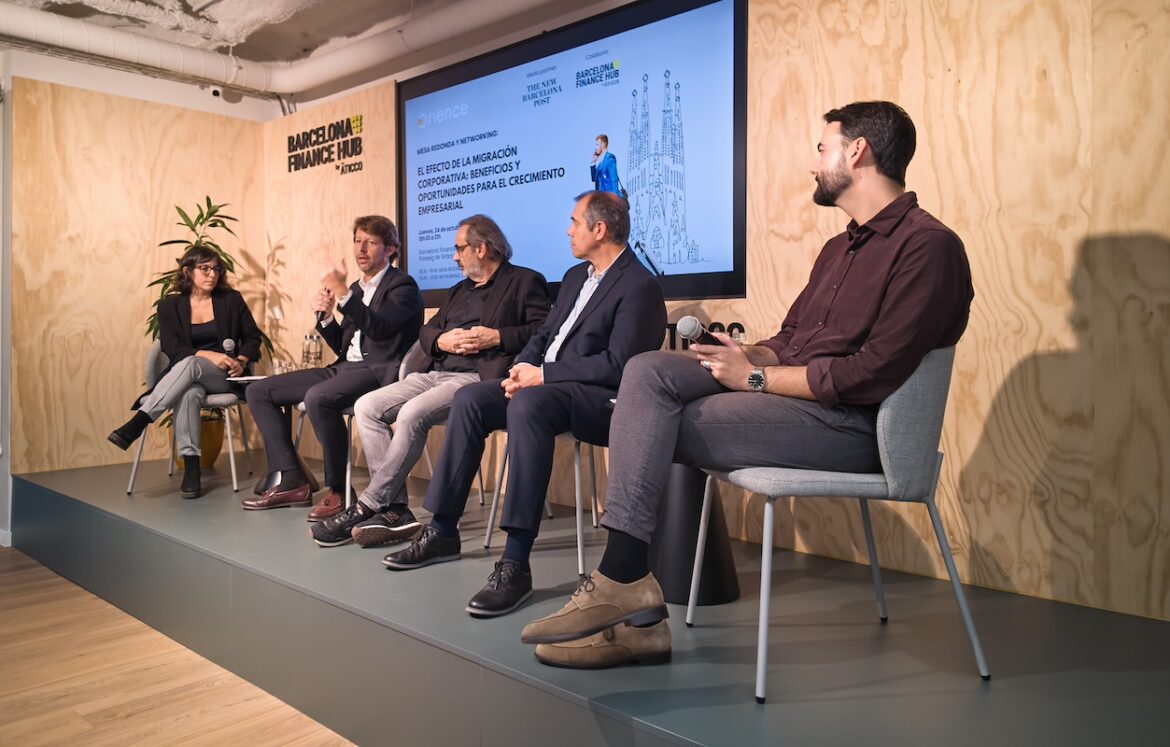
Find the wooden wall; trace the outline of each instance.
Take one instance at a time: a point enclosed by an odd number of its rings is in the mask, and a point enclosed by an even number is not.
[[[131,457],[108,443],[105,435],[128,418],[131,401],[142,391],[144,355],[150,343],[143,333],[153,296],[144,288],[153,274],[174,267],[175,250],[156,246],[163,240],[181,237],[175,204],[191,208],[209,194],[214,201],[230,203],[229,213],[240,219],[239,239],[222,242],[242,263],[239,285],[255,310],[262,301],[263,253],[263,186],[260,181],[260,126],[252,122],[18,78],[13,80],[12,247],[12,470],[16,473],[126,462]],[[151,457],[164,455],[165,439],[156,436],[147,444]]]
[[[847,2],[751,2],[749,30],[749,281],[747,302],[702,305],[712,319],[745,318],[750,338],[776,330],[822,242],[846,222],[841,212],[813,207],[808,170],[824,110],[852,100],[883,98],[901,102],[918,124],[920,148],[907,176],[922,205],[956,230],[966,243],[977,289],[970,327],[959,348],[945,431],[940,506],[964,578],[981,586],[1170,619],[1170,496],[1165,473],[1170,460],[1170,369],[1166,339],[1170,313],[1170,200],[1164,132],[1170,122],[1164,89],[1170,77],[1170,4],[1163,2],[1057,2],[871,3]],[[779,504],[778,545],[862,561],[865,555],[857,509],[852,502],[806,500]],[[924,509],[916,505],[878,509],[875,527],[883,566],[945,576]],[[759,541],[763,499],[724,489],[724,505],[734,532]]]
[[[967,245],[977,291],[968,333],[960,345],[942,447],[947,454],[938,499],[963,577],[974,584],[1170,620],[1170,425],[1170,210],[1167,152],[1170,4],[1167,0],[981,0],[923,3],[799,0],[759,0],[749,3],[748,298],[671,306],[672,320],[686,313],[745,324],[749,340],[774,333],[824,241],[845,226],[842,212],[813,206],[810,165],[826,109],[858,99],[887,98],[903,104],[919,126],[919,150],[907,176],[922,205],[957,231]],[[351,218],[366,211],[394,215],[393,88],[375,87],[262,126],[19,80],[14,93],[14,471],[115,463],[126,458],[102,440],[134,394],[143,343],[137,334],[148,303],[142,279],[166,265],[155,244],[170,235],[170,206],[210,192],[247,220],[239,249],[269,281],[258,305],[284,357],[299,358],[299,341],[311,324],[307,300],[316,286],[316,253],[348,254]],[[807,501],[779,505],[778,545],[861,561],[864,551],[856,507],[847,501]],[[352,115],[363,115],[363,171],[344,174],[326,167],[287,172],[287,135]],[[879,505],[874,516],[883,566],[934,575],[944,574],[923,508]],[[733,533],[759,541],[763,500],[724,488],[724,505]],[[552,493],[558,503],[572,501],[568,454],[561,454]]]

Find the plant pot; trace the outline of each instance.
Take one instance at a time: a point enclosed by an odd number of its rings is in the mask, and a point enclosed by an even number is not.
[[[208,469],[214,465],[222,449],[224,438],[225,421],[219,419],[211,420],[203,419],[201,423],[200,447],[201,451],[200,464],[201,469]],[[183,467],[183,458],[176,451],[175,458],[176,466]]]

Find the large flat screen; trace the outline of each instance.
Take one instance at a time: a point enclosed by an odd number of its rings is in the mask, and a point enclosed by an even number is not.
[[[596,187],[626,195],[631,211],[630,246],[644,265],[658,276],[669,299],[743,296],[745,271],[744,16],[744,0],[693,1],[651,0],[617,10],[399,85],[400,225],[407,268],[433,306],[461,275],[451,257],[458,221],[478,212],[495,218],[514,248],[513,262],[538,270],[554,283],[575,263],[565,234],[576,195]]]

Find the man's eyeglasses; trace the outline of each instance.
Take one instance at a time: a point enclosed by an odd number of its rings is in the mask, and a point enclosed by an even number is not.
[[[199,265],[196,265],[196,268],[202,275],[207,276],[218,275],[224,273],[224,268],[219,265],[210,265],[203,264]]]
[[[454,250],[459,253],[469,248],[471,245],[466,243],[462,244],[454,244]]]

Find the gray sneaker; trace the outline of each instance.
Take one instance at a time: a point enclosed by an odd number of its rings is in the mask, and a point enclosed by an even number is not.
[[[352,538],[360,547],[372,547],[398,543],[410,540],[421,530],[422,525],[406,506],[391,506],[390,508],[354,526],[352,530]]]

